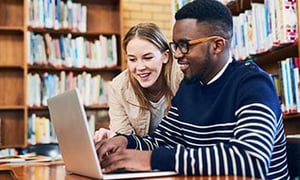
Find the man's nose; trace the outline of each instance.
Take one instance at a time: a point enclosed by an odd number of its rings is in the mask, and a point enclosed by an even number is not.
[[[173,50],[173,54],[174,58],[178,59],[183,57],[184,55],[180,50],[179,48],[176,48],[174,52]]]

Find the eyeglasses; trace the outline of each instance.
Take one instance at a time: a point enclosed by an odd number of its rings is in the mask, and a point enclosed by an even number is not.
[[[189,52],[190,46],[202,43],[207,42],[210,40],[215,39],[221,39],[225,41],[226,39],[222,38],[224,37],[218,36],[208,36],[210,37],[206,37],[193,40],[182,40],[178,42],[170,42],[169,45],[173,53],[175,53],[178,47],[180,51],[183,54],[187,54]]]

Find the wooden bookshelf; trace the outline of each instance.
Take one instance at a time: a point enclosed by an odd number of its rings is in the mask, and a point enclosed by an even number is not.
[[[49,116],[48,110],[46,106],[34,107],[27,107],[27,74],[32,72],[41,74],[48,71],[57,75],[60,71],[73,72],[78,74],[82,72],[88,72],[94,75],[99,74],[107,80],[111,80],[116,75],[124,68],[123,66],[121,53],[122,25],[122,0],[73,0],[73,3],[79,3],[87,7],[87,32],[80,32],[68,29],[60,29],[37,27],[31,27],[28,20],[30,15],[29,6],[29,0],[1,0],[0,3],[0,149],[5,148],[22,148],[27,146],[28,117],[33,113]],[[112,67],[94,68],[54,67],[50,65],[29,65],[27,57],[29,57],[27,33],[32,32],[42,35],[46,33],[56,36],[70,34],[74,37],[81,36],[92,41],[98,38],[100,34],[107,36],[115,35],[117,38],[117,52],[118,56],[117,64]],[[98,113],[98,111],[108,111],[108,105],[98,105],[85,107],[88,113]],[[96,121],[96,128],[102,125],[108,126],[108,115],[105,120]],[[66,2],[66,0],[61,1]]]
[[[278,72],[278,62],[285,59],[285,58],[298,56],[299,52],[299,42],[294,42],[296,43],[286,44],[281,46],[270,50],[264,53],[255,55],[253,57],[256,63],[270,74],[277,74]],[[289,114],[284,116],[284,121],[285,131],[287,135],[300,134],[300,113],[295,113],[297,114]]]
[[[275,45],[261,53],[253,54],[249,55],[260,67],[270,74],[278,74],[278,62],[290,57],[299,57],[300,51],[299,40],[295,42],[279,44]],[[300,134],[300,113],[293,114],[289,114],[283,116],[284,120],[285,131],[287,135]],[[263,4],[265,0],[236,0],[228,4],[229,9],[233,12],[231,13],[236,16],[243,12],[247,9],[251,9],[251,2],[255,3],[259,3]],[[299,25],[300,11],[299,13],[300,7],[297,3],[297,15],[298,23]],[[298,25],[298,34],[300,29]]]
[[[279,44],[272,46],[271,48],[259,53],[253,54],[248,54],[248,57],[252,59],[263,69],[270,74],[278,74],[278,62],[290,57],[299,57],[300,49],[299,40],[295,42]],[[233,16],[238,16],[246,11],[252,8],[251,2],[252,3],[264,4],[264,0],[233,0],[235,1],[230,1],[227,5]],[[290,135],[295,134],[300,134],[300,113],[284,115],[284,122],[285,130],[286,134]],[[300,7],[297,3],[297,13],[298,25],[300,18]],[[173,13],[175,13],[176,7],[175,0],[173,0],[172,3]],[[300,27],[298,26],[298,32],[300,32]],[[182,5],[184,4],[180,4],[180,6]]]

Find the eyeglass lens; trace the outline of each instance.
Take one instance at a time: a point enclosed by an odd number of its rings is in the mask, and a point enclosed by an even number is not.
[[[184,54],[188,53],[189,47],[189,46],[188,42],[181,41],[183,42],[171,42],[170,44],[171,50],[175,53],[177,49],[178,47],[180,51],[180,52]]]

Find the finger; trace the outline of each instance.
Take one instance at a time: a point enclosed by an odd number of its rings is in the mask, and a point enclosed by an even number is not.
[[[100,141],[96,141],[95,144],[95,148],[97,151],[100,147],[100,144],[101,140]]]
[[[99,144],[98,142],[96,146],[98,154],[99,160],[102,161],[106,155],[107,156],[110,153],[114,152],[115,147],[114,144],[108,142],[108,140],[103,140],[99,142]]]
[[[107,139],[108,135],[107,132],[101,131],[99,130],[95,132],[94,138],[94,142],[100,141],[104,139]]]
[[[100,134],[99,130],[95,132],[94,135],[93,140],[94,138],[94,142],[100,141],[101,139],[100,138]]]
[[[98,155],[100,160],[102,160],[105,155],[109,153],[113,153],[119,150],[124,149],[126,148],[127,140],[125,137],[113,137],[115,138],[106,139],[99,142],[99,146],[97,142],[97,149]]]
[[[112,131],[111,130],[108,134],[109,137],[107,138],[111,138],[115,136],[116,134],[116,133]]]
[[[97,136],[98,138],[98,131],[95,131],[94,134],[93,138],[94,142],[97,142],[98,140]]]
[[[126,164],[126,160],[124,160],[123,156],[119,154],[115,153],[111,154],[105,157],[101,163],[101,167],[103,167],[103,172],[106,173],[107,173],[118,170],[119,169],[127,168]]]
[[[102,161],[105,154],[107,154],[105,148],[104,143],[105,145],[105,141],[97,141],[99,142],[95,143],[95,147],[98,155],[99,160]]]

